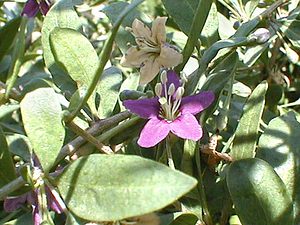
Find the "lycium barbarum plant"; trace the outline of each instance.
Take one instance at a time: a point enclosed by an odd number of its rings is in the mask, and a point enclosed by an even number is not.
[[[71,0],[1,0],[0,5],[0,225],[160,225],[300,225],[299,145],[300,124],[299,101],[300,4],[298,0],[217,0],[152,0],[83,1]]]

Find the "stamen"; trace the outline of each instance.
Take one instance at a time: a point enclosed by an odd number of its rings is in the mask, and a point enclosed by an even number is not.
[[[160,75],[161,82],[162,84],[166,84],[168,80],[167,77],[167,73],[165,70],[161,72],[161,77]]]
[[[161,97],[162,91],[162,84],[161,83],[157,83],[155,87],[155,92],[156,96]]]
[[[168,91],[168,95],[171,96],[175,93],[175,86],[172,82],[171,85],[169,87]]]

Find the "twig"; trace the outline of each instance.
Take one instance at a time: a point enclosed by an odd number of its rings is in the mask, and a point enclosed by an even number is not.
[[[0,200],[2,200],[11,193],[16,190],[20,188],[26,184],[25,180],[21,176],[17,178],[4,186],[0,189]]]
[[[130,112],[126,111],[115,115],[109,118],[98,121],[94,124],[87,130],[85,132],[92,136],[96,136],[103,132],[105,130],[111,127],[128,118],[132,115]],[[78,148],[84,144],[87,140],[80,136],[79,136],[64,146],[59,153],[56,161],[58,162],[60,161],[68,155],[73,154]],[[97,140],[97,141],[101,143],[101,140]]]
[[[79,135],[86,140],[95,146],[97,149],[106,154],[111,154],[114,152],[111,150],[108,149],[110,148],[104,148],[104,145],[100,142],[92,135],[86,131],[82,129],[72,121],[67,124],[70,129],[74,132]]]

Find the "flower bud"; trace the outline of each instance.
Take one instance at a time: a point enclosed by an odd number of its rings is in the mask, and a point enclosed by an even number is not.
[[[168,95],[171,96],[175,93],[175,86],[172,82],[168,89]]]
[[[167,71],[165,70],[161,72],[161,77],[160,75],[161,82],[162,84],[166,84],[168,79],[167,78]]]
[[[258,28],[251,36],[255,38],[255,40],[258,44],[262,44],[266,42],[270,39],[271,35],[269,30],[265,28]]]
[[[161,83],[157,83],[155,87],[155,92],[156,96],[160,97],[162,93],[162,84]]]

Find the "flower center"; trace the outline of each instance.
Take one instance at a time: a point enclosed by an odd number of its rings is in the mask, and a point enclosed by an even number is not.
[[[155,93],[157,97],[158,95],[160,106],[159,116],[164,119],[168,122],[171,122],[175,120],[180,114],[179,108],[181,104],[182,97],[184,92],[184,88],[181,86],[176,89],[174,83],[171,83],[168,87],[167,82],[168,80],[166,71],[161,72],[161,83],[157,83],[155,87]]]

